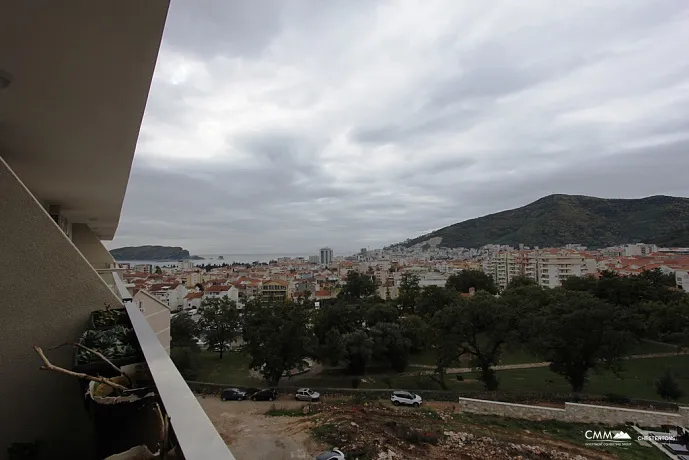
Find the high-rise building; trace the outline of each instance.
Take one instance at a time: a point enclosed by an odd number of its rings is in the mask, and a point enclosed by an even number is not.
[[[328,265],[332,264],[333,260],[333,250],[330,248],[326,247],[320,249],[320,263],[324,265]]]
[[[114,239],[169,6],[169,0],[94,2],[75,0],[36,3],[17,0],[3,1],[0,19],[0,118],[3,130],[0,139],[0,258],[2,262],[0,318],[0,458],[4,459],[11,443],[39,443],[41,458],[100,459],[159,438],[163,429],[187,459],[235,459],[169,357],[170,310],[144,290],[132,293],[121,275],[123,270],[101,242]],[[154,394],[160,422],[148,416],[130,421],[137,433],[118,433],[117,442],[99,443],[90,418],[84,408],[84,392],[72,377],[39,370],[41,360],[33,346],[41,346],[51,363],[71,369],[75,352],[72,347],[51,348],[58,345],[77,342],[89,323],[90,313],[106,306],[123,310],[141,353],[132,367],[143,371],[147,381],[144,387]],[[116,445],[118,452],[107,452]]]

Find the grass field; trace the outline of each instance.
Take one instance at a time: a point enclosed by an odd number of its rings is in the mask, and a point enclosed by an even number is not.
[[[592,372],[585,388],[585,393],[600,395],[615,394],[632,398],[649,399],[658,399],[655,389],[655,380],[668,368],[674,371],[680,386],[685,393],[679,402],[689,402],[689,354],[667,357],[635,359],[625,361],[621,378],[608,371]],[[249,358],[246,354],[239,352],[228,352],[221,361],[216,353],[202,352],[200,357],[201,365],[197,380],[234,385],[261,386],[266,384],[260,380],[250,377],[248,372]],[[497,371],[501,391],[549,393],[566,393],[571,390],[565,379],[553,373],[547,368],[533,368]],[[390,377],[393,388],[420,389],[439,389],[439,387],[426,376],[400,376],[383,369],[371,369],[363,378],[360,388],[388,388],[383,378]],[[328,369],[313,377],[307,375],[293,380],[282,380],[281,385],[292,386],[350,388],[353,376],[347,375],[340,369]],[[465,381],[457,381],[454,375],[449,375],[446,380],[450,389],[458,391],[483,391],[476,373],[466,373],[461,375]]]
[[[507,348],[502,354],[500,364],[507,365],[539,362],[543,360],[538,358],[519,346],[513,346]],[[642,342],[635,345],[630,351],[629,355],[664,353],[670,353],[674,352],[678,349],[673,345],[651,342]],[[424,352],[412,356],[410,360],[410,365],[435,365],[435,355],[431,352]],[[462,367],[468,367],[468,361],[463,361]]]

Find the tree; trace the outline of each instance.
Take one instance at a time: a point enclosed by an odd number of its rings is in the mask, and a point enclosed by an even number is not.
[[[155,274],[162,274],[162,270],[160,266],[156,266],[155,269]]]
[[[524,285],[509,288],[505,290],[501,297],[508,311],[512,312],[516,319],[515,326],[516,328],[514,338],[515,340],[524,344],[529,341],[532,333],[532,319],[541,315],[541,312],[548,308],[553,301],[554,290],[536,285]]]
[[[498,289],[493,278],[489,275],[479,270],[462,270],[460,273],[451,275],[446,282],[446,287],[455,290],[459,292],[468,293],[471,288],[473,288],[477,291],[483,290],[493,294],[497,294]]]
[[[313,320],[313,332],[317,341],[317,346],[316,353],[320,360],[324,362],[328,362],[332,365],[336,365],[345,358],[345,349],[342,337],[346,334],[355,331],[363,326],[363,315],[359,305],[345,301],[340,300],[335,303],[328,305],[323,305],[315,314]]]
[[[456,306],[448,306],[435,313],[430,323],[431,334],[434,338],[431,345],[435,356],[435,375],[428,376],[439,384],[442,390],[448,390],[445,378],[447,369],[459,363],[460,350],[462,342],[458,326],[458,310]]]
[[[187,312],[180,312],[172,317],[170,323],[171,347],[182,347],[197,346],[196,341],[200,331],[199,325],[191,317]]]
[[[659,301],[642,303],[637,306],[637,312],[640,317],[640,321],[645,325],[645,337],[651,339],[674,344],[681,346],[689,346],[689,296],[684,296],[684,298],[678,301],[671,302],[667,304]]]
[[[573,392],[581,392],[586,382],[589,371],[601,367],[616,372],[620,370],[621,358],[634,342],[634,336],[626,320],[627,314],[622,308],[609,304],[586,293],[561,290],[556,293],[552,304],[537,316],[531,318],[530,348],[543,359],[550,362],[550,369],[565,378],[570,384]]]
[[[376,304],[368,309],[365,314],[366,324],[368,327],[372,327],[379,323],[394,323],[399,318],[399,311],[394,307],[387,304]]]
[[[188,347],[173,347],[170,351],[170,357],[180,373],[186,380],[192,380],[198,377],[198,372],[200,365],[199,355],[198,350],[192,347]]]
[[[670,369],[666,369],[665,373],[655,382],[656,390],[657,394],[664,400],[676,400],[683,396],[683,392],[675,378],[673,373]]]
[[[538,285],[538,283],[532,278],[522,275],[521,275],[512,279],[506,286],[506,290],[515,289],[519,287],[532,286]]]
[[[300,306],[289,302],[269,300],[270,301],[251,301],[246,306],[244,333],[245,347],[251,356],[251,368],[258,370],[271,385],[276,386],[285,372],[297,368],[301,368],[304,364],[304,359],[312,354],[313,339],[308,326],[309,320],[307,312]]]
[[[403,336],[399,325],[392,323],[379,323],[370,329],[370,335],[373,340],[373,359],[379,362],[387,362],[397,372],[402,372],[406,369],[409,359],[411,345],[411,341]]]
[[[503,345],[509,338],[515,327],[515,318],[511,311],[506,307],[504,302],[485,292],[479,292],[477,295],[461,303],[457,315],[459,333],[462,342],[461,349],[462,354],[469,354],[471,358],[471,365],[478,368],[481,374],[480,379],[488,391],[496,390],[498,386],[498,380],[492,367],[498,364]]]
[[[429,332],[428,324],[420,317],[415,315],[408,315],[398,319],[402,335],[408,339],[409,339],[411,345],[410,352],[413,353],[417,353],[421,351],[426,347],[426,343]]]
[[[219,352],[219,358],[222,359],[224,352],[229,346],[240,334],[240,314],[235,302],[225,296],[222,298],[210,298],[203,301],[200,311],[199,327],[201,331],[209,350],[213,350]]]
[[[416,304],[421,293],[421,289],[419,284],[420,280],[417,274],[410,273],[403,273],[400,284],[398,300],[403,312],[410,314],[415,314],[415,310]]]
[[[416,313],[421,316],[428,319],[432,318],[435,314],[437,312],[455,303],[459,297],[456,291],[442,287],[431,285],[423,288],[420,293],[416,307]]]
[[[348,272],[345,279],[345,283],[339,295],[343,298],[352,299],[358,299],[375,295],[378,287],[378,282],[373,274],[362,274],[353,270]]]
[[[345,359],[347,363],[348,368],[351,373],[360,375],[365,373],[365,369],[373,354],[373,348],[374,344],[373,340],[365,330],[357,330],[343,336],[346,353]]]

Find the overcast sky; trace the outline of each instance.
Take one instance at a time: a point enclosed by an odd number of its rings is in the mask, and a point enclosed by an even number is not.
[[[682,0],[475,1],[273,0],[180,0],[172,2],[117,235],[109,247],[150,244],[183,246],[193,253],[313,253],[326,244],[339,253],[394,243],[462,220],[520,206],[554,192],[605,197],[639,197],[657,194],[689,196],[689,2]]]

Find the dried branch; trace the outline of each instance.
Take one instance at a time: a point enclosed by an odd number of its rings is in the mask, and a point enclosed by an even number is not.
[[[34,344],[34,349],[42,360],[45,365],[40,367],[41,370],[49,370],[75,377],[81,379],[93,381],[111,386],[114,390],[125,391],[129,389],[104,377],[94,377],[87,374],[70,371],[50,363],[40,347]]]
[[[85,350],[97,356],[115,370],[122,376],[125,377],[131,387],[133,383],[130,377],[120,368],[113,363],[101,353],[93,349],[87,347],[81,344],[72,342],[68,342],[51,348],[48,350],[53,350],[67,345],[71,345]]]

